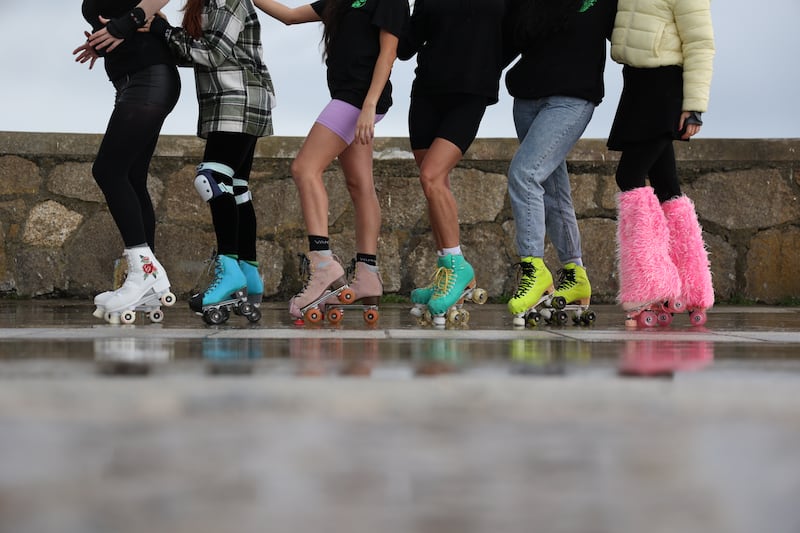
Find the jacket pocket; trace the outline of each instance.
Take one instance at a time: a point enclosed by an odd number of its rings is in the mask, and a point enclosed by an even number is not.
[[[660,57],[661,48],[662,40],[664,36],[666,25],[665,23],[660,23],[653,37],[652,50],[653,56],[657,58]]]

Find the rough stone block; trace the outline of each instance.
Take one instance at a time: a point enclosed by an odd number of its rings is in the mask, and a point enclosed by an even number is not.
[[[55,167],[51,172],[49,177],[47,186],[48,190],[56,194],[89,202],[104,202],[105,198],[94,180],[92,173],[92,163],[86,163],[66,162]]]
[[[18,156],[10,155],[0,157],[0,196],[4,195],[19,194],[37,194],[42,180],[40,171],[37,165],[31,161]]]
[[[747,297],[768,303],[775,303],[788,298],[797,298],[800,293],[800,278],[797,274],[797,266],[800,262],[800,229],[793,227],[785,229],[771,229],[759,233],[751,240],[749,250],[747,254],[747,263],[745,275],[747,290]]]
[[[30,245],[44,247],[58,247],[62,246],[83,221],[83,215],[70,210],[57,202],[49,200],[34,207],[31,212],[26,223],[22,241]]]

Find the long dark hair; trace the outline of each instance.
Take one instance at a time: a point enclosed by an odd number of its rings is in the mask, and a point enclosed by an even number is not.
[[[512,27],[512,36],[515,44],[520,50],[524,51],[534,46],[537,42],[546,37],[566,29],[583,4],[583,0],[516,0],[514,8],[514,23]]]
[[[324,54],[327,58],[330,48],[330,43],[335,37],[340,26],[341,21],[349,6],[352,0],[326,0],[324,9],[321,16],[324,27],[322,40],[324,44]]]
[[[202,13],[206,0],[187,0],[183,8],[184,14],[182,25],[186,32],[194,38],[199,39],[203,36],[202,19]]]

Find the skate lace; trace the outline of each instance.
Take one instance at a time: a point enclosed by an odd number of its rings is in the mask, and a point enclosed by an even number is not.
[[[571,269],[561,269],[558,273],[559,278],[557,286],[557,290],[566,289],[571,288],[577,284],[575,277],[575,271]]]
[[[218,285],[222,279],[224,274],[224,270],[221,262],[218,255],[215,255],[214,260],[214,276],[207,289],[206,292],[212,292]],[[208,272],[210,273],[211,268],[209,266]]]
[[[436,272],[434,275],[434,292],[432,298],[438,298],[448,293],[454,284],[455,278],[453,270],[446,267],[438,267]]]
[[[299,261],[298,269],[300,278],[303,283],[303,287],[299,294],[304,294],[308,287],[311,277],[312,269],[310,260],[306,254],[302,253],[298,253]]]
[[[536,280],[536,269],[531,263],[517,263],[518,268],[517,273],[517,289],[514,295],[514,298],[519,298],[529,291],[535,284]]]

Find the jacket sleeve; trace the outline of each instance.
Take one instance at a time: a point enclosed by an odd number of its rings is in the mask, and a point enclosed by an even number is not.
[[[681,40],[683,58],[684,96],[683,110],[703,112],[707,111],[713,68],[713,59],[715,52],[714,38],[710,8],[710,0],[676,0],[674,7],[674,15],[679,36]]]
[[[193,39],[186,31],[173,32],[169,39],[170,44],[182,64],[189,63],[215,68],[225,63],[226,59],[233,55],[233,50],[245,25],[246,13],[240,1],[229,2],[212,0],[207,22],[201,39]]]

